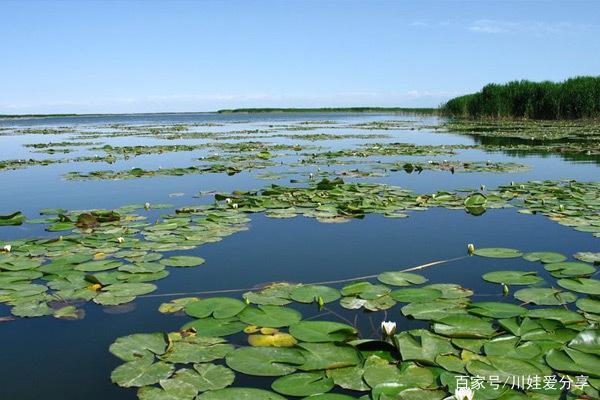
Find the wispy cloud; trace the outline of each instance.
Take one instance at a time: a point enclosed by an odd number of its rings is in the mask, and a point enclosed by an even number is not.
[[[529,20],[527,21],[513,21],[489,19],[478,19],[476,20],[444,20],[440,21],[424,20],[417,20],[409,23],[408,26],[418,29],[452,29],[465,30],[476,33],[489,34],[518,34],[536,36],[540,37],[550,35],[575,34],[580,34],[592,29],[591,25],[577,23],[566,21],[553,22]]]
[[[436,106],[441,102],[458,94],[454,92],[442,92],[416,89],[405,91],[387,91],[383,92],[354,90],[332,93],[327,93],[311,95],[303,94],[251,93],[177,94],[162,94],[140,97],[124,97],[84,99],[79,100],[69,99],[48,102],[14,103],[0,103],[0,114],[45,113],[52,113],[73,112],[77,113],[114,112],[149,112],[172,111],[212,111],[222,108],[255,107],[312,107],[345,106]]]
[[[528,34],[536,36],[541,36],[571,33],[580,33],[589,29],[590,25],[580,24],[576,24],[569,22],[554,22],[554,23],[535,21],[506,21],[487,19],[482,19],[471,22],[468,26],[468,30],[473,32],[491,34]]]

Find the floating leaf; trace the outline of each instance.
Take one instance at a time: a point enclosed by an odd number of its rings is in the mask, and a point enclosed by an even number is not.
[[[494,272],[487,273],[482,276],[485,281],[496,283],[511,285],[528,285],[538,283],[543,281],[543,279],[537,276],[537,273],[533,271],[526,272],[524,271],[496,271]]]
[[[416,274],[401,272],[385,272],[377,276],[377,279],[383,283],[395,286],[408,286],[412,284],[421,284],[426,282],[428,280],[426,278],[420,275]]]
[[[205,260],[203,258],[194,256],[173,256],[173,257],[162,259],[159,262],[164,265],[174,267],[191,267],[199,265],[204,264]]]
[[[287,375],[294,372],[298,367],[305,362],[305,359],[299,350],[291,348],[259,347],[242,347],[228,354],[226,358],[227,365],[232,369],[239,372],[250,375],[263,376],[280,376]]]
[[[122,387],[138,387],[150,385],[157,383],[163,379],[167,379],[172,373],[175,367],[163,362],[153,362],[152,357],[144,357],[137,360],[127,362],[119,366],[112,372],[111,377],[112,381]]]
[[[273,390],[279,393],[290,396],[307,396],[324,393],[330,391],[334,386],[333,379],[327,378],[323,372],[306,372],[304,373],[296,373],[278,378],[273,382],[271,386]]]
[[[245,308],[239,315],[240,320],[250,325],[255,325],[259,326],[277,328],[291,325],[301,320],[302,316],[298,311],[289,308],[278,306],[268,305],[264,305],[257,308],[251,307]]]
[[[203,318],[211,316],[218,319],[235,317],[246,308],[245,304],[239,300],[225,297],[214,297],[206,299],[194,301],[185,306],[185,312],[192,317]]]
[[[554,277],[558,278],[575,277],[589,275],[595,273],[596,269],[592,265],[580,262],[559,262],[545,265],[544,268],[551,273]]]
[[[323,299],[323,302],[326,303],[332,302],[339,299],[341,295],[337,289],[331,288],[326,286],[314,285],[301,285],[291,290],[290,295],[291,299],[298,302],[305,303],[311,303],[316,302],[319,298]]]
[[[195,400],[233,400],[231,399],[240,400],[285,400],[285,398],[275,393],[264,390],[251,388],[234,388],[227,388],[215,391],[211,391],[200,394]]]
[[[575,278],[571,279],[560,279],[557,281],[558,285],[564,288],[580,293],[595,295],[600,295],[600,280],[585,278]]]
[[[192,328],[196,330],[198,335],[211,337],[212,336],[228,336],[242,331],[246,325],[235,318],[225,319],[216,319],[212,317],[209,317],[192,321],[184,325],[183,329]]]
[[[497,258],[512,258],[521,257],[522,253],[518,250],[509,248],[481,248],[475,250],[474,254],[482,257]]]
[[[390,295],[394,300],[401,302],[429,302],[441,297],[442,293],[440,290],[428,288],[404,288],[402,289],[398,289],[391,292]]]
[[[324,321],[301,321],[290,326],[289,329],[290,334],[300,341],[309,342],[323,342],[346,341],[357,334],[357,330],[352,326],[336,322]]]
[[[578,298],[575,294],[557,289],[545,288],[528,288],[519,290],[514,293],[514,297],[526,303],[531,303],[539,305],[560,305],[574,302]]]
[[[562,262],[566,260],[565,256],[559,253],[553,252],[531,252],[523,255],[523,258],[528,261],[540,261],[543,263],[555,263]]]

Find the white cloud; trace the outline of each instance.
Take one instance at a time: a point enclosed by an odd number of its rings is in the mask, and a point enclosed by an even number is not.
[[[392,91],[385,92],[352,90],[341,92],[315,95],[293,94],[256,93],[240,94],[232,93],[178,94],[160,94],[143,97],[120,97],[78,101],[74,100],[12,104],[0,104],[0,114],[55,113],[107,113],[154,112],[211,111],[223,108],[259,107],[313,107],[374,106],[405,106],[409,107],[436,106],[443,101],[458,94],[454,92],[439,92],[417,89],[402,92]]]
[[[471,22],[468,26],[468,30],[474,32],[492,34],[528,34],[536,36],[540,36],[571,33],[580,33],[590,28],[588,25],[580,24],[576,24],[568,22],[557,22],[553,23],[536,21],[504,21],[488,19],[482,19]]]

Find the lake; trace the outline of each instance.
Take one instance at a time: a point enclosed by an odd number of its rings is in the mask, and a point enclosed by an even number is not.
[[[214,204],[214,193],[256,190],[272,185],[304,187],[324,178],[393,185],[421,194],[467,189],[488,192],[511,182],[554,180],[598,181],[599,156],[569,157],[563,154],[521,154],[483,149],[486,138],[448,132],[440,126],[446,121],[438,116],[405,114],[318,113],[238,114],[201,113],[94,116],[0,120],[0,165],[7,160],[55,160],[47,165],[22,164],[17,168],[0,169],[0,216],[20,211],[28,219],[21,225],[0,226],[0,245],[28,238],[55,238],[71,231],[47,231],[48,223],[36,223],[42,209],[86,210],[115,209],[132,204],[149,204],[148,210],[136,209],[150,224],[179,208]],[[553,251],[571,258],[576,252],[600,252],[599,240],[589,231],[580,231],[557,223],[539,212],[534,215],[519,213],[520,207],[490,208],[479,216],[446,206],[402,211],[408,218],[386,218],[385,214],[368,212],[345,223],[322,223],[311,217],[270,218],[262,212],[248,213],[247,229],[222,236],[221,240],[184,250],[164,251],[166,256],[187,255],[205,258],[204,264],[189,268],[169,268],[169,276],[153,282],[158,289],[122,305],[104,306],[88,301],[75,304],[86,316],[75,320],[44,316],[1,321],[0,333],[5,344],[0,369],[0,399],[136,399],[136,390],[122,388],[110,382],[111,371],[123,363],[107,350],[116,338],[136,333],[175,331],[192,319],[187,315],[158,313],[159,304],[200,292],[240,289],[224,295],[239,298],[245,291],[256,290],[271,282],[318,283],[375,275],[441,260],[458,259],[418,271],[430,284],[455,283],[474,291],[473,301],[497,301],[502,295],[500,285],[480,279],[483,273],[510,269],[534,271],[549,281],[553,279],[543,264],[516,258],[467,257],[467,244],[474,243],[477,248],[516,248],[522,252]],[[383,320],[396,320],[399,330],[427,328],[427,321],[403,318],[400,304],[381,312],[346,309],[333,301],[326,314],[354,323],[363,338],[380,338],[379,324]],[[375,143],[392,148],[395,142],[431,148],[428,153],[382,154],[378,147],[357,158],[351,154]],[[273,379],[237,374],[234,386],[268,388]],[[449,171],[452,160],[469,163],[484,162],[483,171]],[[146,146],[138,154],[113,151],[114,159],[106,160],[105,146]],[[400,160],[404,163],[424,163],[424,171],[409,173],[389,167]],[[305,318],[320,314],[314,304],[294,304]],[[227,338],[233,345],[246,345],[246,334],[241,332]],[[163,171],[201,165],[202,171],[168,174]],[[260,142],[260,153],[239,149],[243,142]],[[93,172],[106,170],[123,171],[117,180]],[[0,303],[0,317],[11,316],[9,305]],[[337,388],[336,392],[358,397],[359,393]],[[190,149],[174,152],[173,145],[190,145]],[[440,154],[440,146],[447,146],[455,154]],[[492,165],[516,170],[490,171]],[[345,152],[345,156],[324,156],[328,152]],[[325,222],[342,222],[326,215]],[[46,147],[32,145],[42,143],[57,143]],[[332,283],[338,290],[347,283]],[[133,177],[132,168],[143,169]],[[157,152],[146,151],[154,146]]]

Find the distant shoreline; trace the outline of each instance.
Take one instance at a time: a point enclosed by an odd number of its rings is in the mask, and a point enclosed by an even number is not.
[[[18,119],[41,118],[87,117],[106,116],[150,115],[175,115],[198,114],[242,114],[265,113],[313,113],[317,112],[328,113],[363,113],[394,112],[435,113],[439,110],[436,108],[417,108],[395,107],[343,107],[339,108],[251,108],[223,109],[215,111],[203,112],[161,112],[139,113],[101,113],[79,114],[74,113],[52,114],[0,114],[0,119]]]

